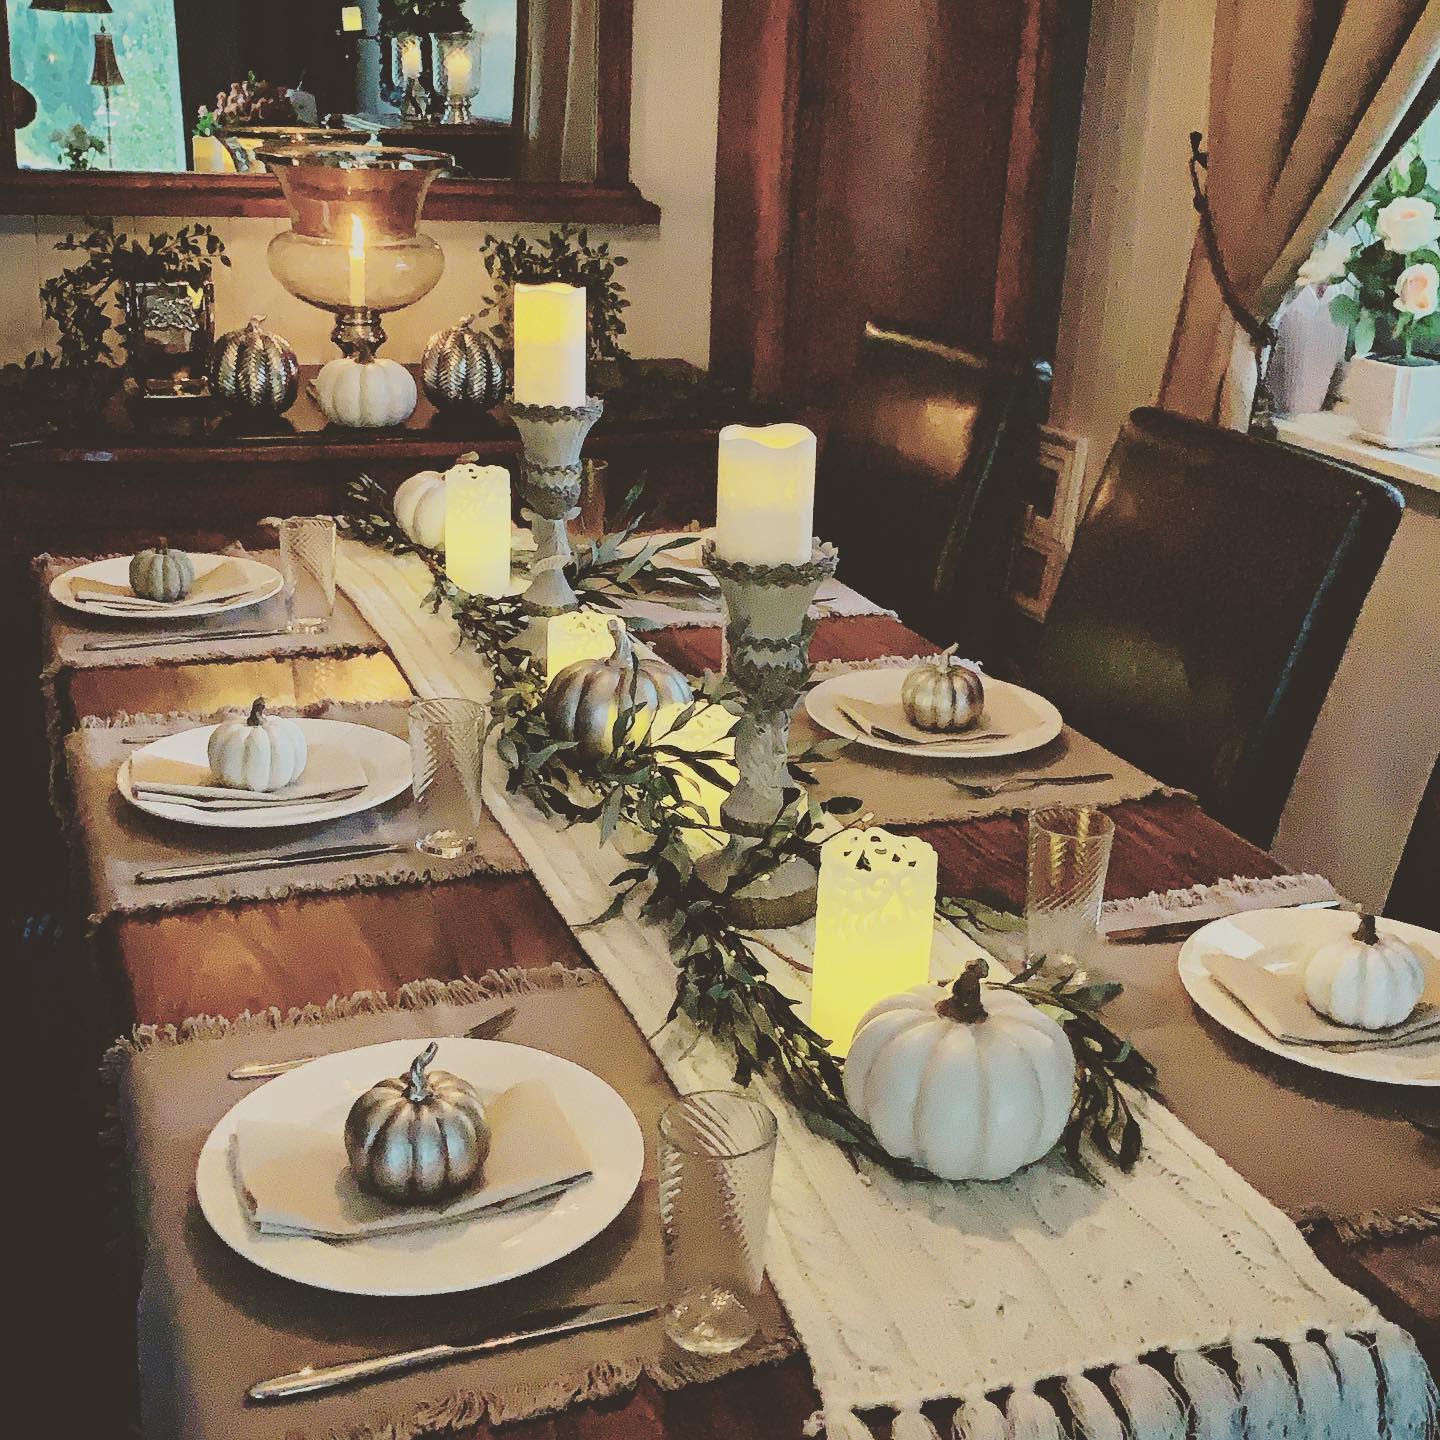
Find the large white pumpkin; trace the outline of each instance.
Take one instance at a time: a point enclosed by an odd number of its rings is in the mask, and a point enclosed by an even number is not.
[[[395,514],[402,531],[415,543],[433,549],[443,547],[445,524],[445,478],[439,471],[425,470],[411,476],[398,487],[394,497]]]
[[[207,757],[215,784],[233,788],[267,792],[277,790],[296,781],[303,774],[308,758],[308,748],[303,729],[292,720],[266,715],[264,698],[256,698],[246,719],[223,722],[214,729],[208,742]]]
[[[1307,963],[1304,976],[1307,999],[1318,1012],[1342,1024],[1371,1030],[1394,1026],[1409,1018],[1426,987],[1424,965],[1418,955],[1393,934],[1379,935],[1374,915],[1362,915],[1353,934],[1319,948]]]
[[[407,368],[394,360],[338,358],[327,363],[316,377],[316,393],[321,410],[330,421],[352,428],[377,428],[401,423],[413,413],[417,400],[416,383]]]
[[[1048,1153],[1059,1140],[1072,1107],[1076,1061],[1061,1026],[1022,997],[997,987],[981,988],[985,962],[975,960],[953,986],[923,985],[879,1002],[861,1018],[844,1065],[844,1088],[847,1101],[890,1155],[916,1163],[945,1180],[1000,1180]]]

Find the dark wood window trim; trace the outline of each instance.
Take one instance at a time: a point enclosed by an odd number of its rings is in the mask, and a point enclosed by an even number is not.
[[[442,179],[433,186],[424,212],[428,218],[491,221],[573,221],[638,225],[659,224],[660,208],[642,195],[629,177],[633,31],[633,0],[599,0],[599,66],[597,174],[593,183],[528,181],[512,179]],[[97,171],[78,174],[61,171],[19,169],[16,160],[13,93],[7,83],[0,86],[0,214],[116,215],[219,217],[284,215],[286,211],[275,179],[267,175],[171,174]],[[10,75],[8,21],[5,6],[0,3],[0,78]]]

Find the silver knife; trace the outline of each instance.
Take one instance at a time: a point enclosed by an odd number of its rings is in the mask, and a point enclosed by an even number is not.
[[[836,709],[845,720],[866,735],[916,749],[934,745],[949,745],[1004,738],[1008,732],[991,730],[949,733],[921,739],[906,736],[877,724],[865,720],[837,702]]]
[[[367,858],[389,853],[408,853],[409,845],[399,842],[367,842],[270,856],[260,856],[215,863],[159,867],[137,872],[134,878],[136,883],[147,884],[215,878],[231,874],[249,873],[276,868],[283,868],[319,862]]]
[[[228,1072],[228,1078],[237,1081],[272,1078],[307,1064],[318,1057],[313,1054],[273,1062],[250,1062],[236,1067]],[[508,1027],[516,1012],[514,1006],[510,1006],[483,1020],[466,1031],[463,1038],[478,1039],[492,1039]]]
[[[201,796],[154,788],[143,784],[131,785],[137,798],[214,813],[241,811],[257,812],[284,809],[307,805],[330,804],[353,798],[368,788],[368,783],[348,786],[334,790],[290,797],[270,796],[255,798],[224,798],[216,796]]]
[[[1184,939],[1205,926],[1221,919],[1237,918],[1248,912],[1236,911],[1226,915],[1211,916],[1204,919],[1172,921],[1100,932],[1104,942],[1119,944],[1144,943],[1162,943],[1168,940]],[[1306,910],[1339,908],[1342,903],[1338,898],[1262,908]]]
[[[218,641],[251,638],[267,638],[288,635],[288,630],[281,628],[264,629],[237,629],[221,631],[195,631],[173,632],[133,638],[90,641],[84,644],[83,649],[87,651],[108,651],[202,641]]]
[[[440,1344],[328,1366],[306,1366],[298,1371],[258,1383],[246,1392],[250,1402],[271,1403],[464,1359],[526,1343],[644,1318],[657,1313],[658,1305],[631,1301],[615,1303],[568,1307],[531,1316],[516,1329],[462,1345]]]

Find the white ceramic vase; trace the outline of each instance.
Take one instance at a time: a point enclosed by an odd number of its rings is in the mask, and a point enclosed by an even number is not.
[[[1344,357],[1347,330],[1330,317],[1329,300],[1318,293],[1313,286],[1305,286],[1289,301],[1275,321],[1277,336],[1265,375],[1274,413],[1281,415],[1309,414],[1322,410],[1336,369]]]
[[[1440,361],[1418,358],[1408,361],[1401,357],[1369,357],[1355,360],[1348,369],[1345,385],[1345,397],[1359,437],[1394,448],[1408,447],[1440,434]]]

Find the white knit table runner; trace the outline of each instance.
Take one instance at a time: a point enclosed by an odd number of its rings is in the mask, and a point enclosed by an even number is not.
[[[1325,1440],[1424,1440],[1434,1423],[1435,1389],[1412,1340],[1321,1266],[1295,1227],[1160,1105],[1135,1096],[1145,1140],[1142,1158],[1129,1176],[1100,1165],[1098,1185],[1074,1177],[1054,1156],[999,1184],[906,1183],[870,1168],[858,1172],[836,1146],[809,1133],[783,1100],[757,1081],[780,1124],[766,1267],[807,1351],[831,1440],[858,1440],[871,1434],[856,1412],[893,1407],[895,1440],[931,1440],[937,1433],[919,1407],[930,1401],[959,1401],[953,1428],[958,1440],[1059,1440],[1066,1413],[1088,1440],[1288,1440],[1303,1435]],[[678,1021],[660,1031],[675,990],[675,968],[660,930],[624,914],[603,927],[580,929],[607,905],[609,880],[626,862],[592,830],[546,821],[525,799],[507,795],[491,755],[486,800],[589,956],[633,1016],[680,1091],[730,1086],[732,1069],[718,1046]],[[386,642],[417,692],[487,698],[491,680],[475,656],[458,651],[454,622],[421,609],[413,565],[348,543],[341,547],[339,582]],[[938,927],[935,973],[954,974],[974,949],[954,930]],[[812,935],[809,925],[776,936],[777,949],[808,961]],[[790,994],[803,995],[803,977],[776,961],[775,978]]]

